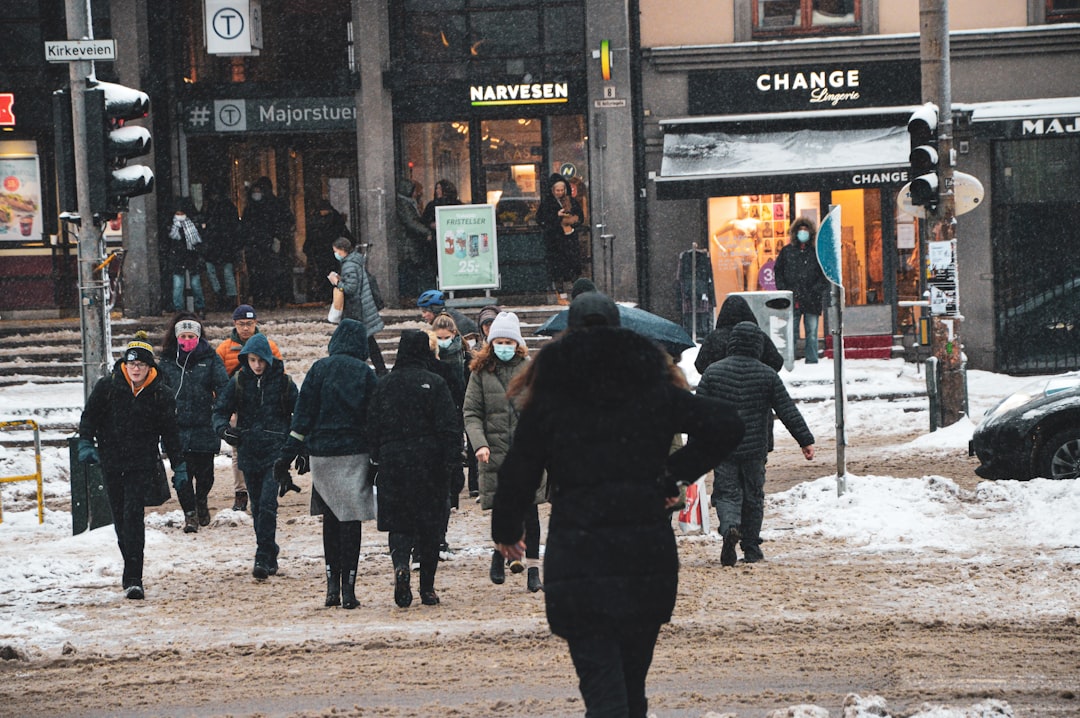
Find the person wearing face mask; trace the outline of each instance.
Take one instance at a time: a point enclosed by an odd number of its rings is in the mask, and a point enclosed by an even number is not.
[[[333,255],[340,267],[340,271],[332,271],[326,276],[331,285],[343,291],[345,301],[342,317],[357,320],[364,324],[367,332],[368,351],[377,376],[387,375],[387,368],[375,335],[383,329],[385,325],[377,307],[366,266],[366,256],[357,249],[353,252],[352,241],[340,236],[333,243]]]
[[[177,495],[185,516],[184,533],[196,533],[200,526],[208,526],[211,518],[208,506],[208,496],[214,483],[214,456],[219,452],[221,443],[214,431],[212,417],[214,403],[229,380],[224,363],[214,349],[203,337],[203,326],[194,314],[183,312],[176,315],[167,329],[162,344],[160,371],[163,382],[169,386],[176,404],[176,414],[183,454],[191,480],[177,490]]]
[[[285,202],[273,194],[271,180],[267,177],[260,177],[251,187],[240,225],[244,236],[244,249],[250,291],[254,302],[263,306],[282,306],[292,299],[293,228],[295,221]]]
[[[353,236],[346,223],[345,217],[332,206],[329,200],[323,199],[317,204],[315,212],[308,217],[303,248],[303,252],[307,259],[308,277],[310,278],[309,301],[316,301],[328,304],[332,301],[332,288],[325,279],[330,272],[337,270],[339,266],[333,252],[333,243],[339,236],[353,241]]]
[[[777,290],[792,291],[794,303],[794,329],[797,341],[801,319],[804,334],[805,360],[807,364],[818,363],[818,328],[828,282],[817,260],[814,242],[817,227],[809,218],[801,217],[792,222],[789,232],[791,240],[779,253],[774,269]]]
[[[464,412],[465,430],[475,451],[479,465],[480,506],[485,510],[493,508],[498,479],[498,472],[511,445],[518,421],[518,408],[506,394],[511,381],[527,366],[528,349],[520,331],[520,323],[516,313],[503,311],[491,323],[487,341],[476,354],[471,364],[471,374],[465,396]],[[518,574],[527,567],[527,588],[531,593],[543,590],[539,569],[540,526],[538,505],[547,501],[546,484],[542,483],[524,516],[525,564],[518,559],[510,563],[511,571]],[[506,563],[502,554],[496,550],[492,554],[489,578],[495,584],[504,584]]]
[[[201,281],[201,273],[204,267],[203,253],[206,248],[196,224],[195,209],[192,200],[186,197],[179,197],[174,200],[174,212],[167,230],[169,241],[167,248],[168,265],[172,278],[172,298],[173,310],[179,312],[185,310],[185,285],[189,282],[194,301],[194,311],[201,316],[205,313],[205,301]]]

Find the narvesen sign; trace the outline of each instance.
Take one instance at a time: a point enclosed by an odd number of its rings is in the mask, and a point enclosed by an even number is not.
[[[918,103],[920,99],[920,69],[918,60],[867,62],[852,61],[848,62],[700,71],[688,72],[689,110],[691,115],[715,115],[893,106]]]
[[[469,89],[471,106],[528,105],[566,103],[569,97],[568,82],[551,82],[548,83],[471,85]]]

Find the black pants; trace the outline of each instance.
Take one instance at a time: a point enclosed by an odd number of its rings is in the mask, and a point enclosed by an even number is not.
[[[566,639],[579,680],[579,688],[586,707],[586,718],[614,718],[619,717],[644,718],[648,712],[645,685],[660,626],[630,627],[615,634],[586,636]]]
[[[328,506],[323,514],[323,541],[325,562],[330,568],[332,574],[339,577],[343,584],[352,585],[349,580],[354,580],[361,551],[362,521],[340,521]]]
[[[537,505],[533,504],[526,512],[524,527],[524,535],[526,547],[526,558],[533,559],[539,559],[540,538],[541,530]]]
[[[144,469],[122,469],[115,471],[103,471],[119,547],[124,561],[122,584],[123,588],[142,584],[145,538],[144,511],[144,497],[145,487],[155,469],[151,467]]]
[[[395,569],[409,569],[411,554],[415,552],[419,558],[420,566],[420,591],[433,590],[435,577],[439,559],[438,555],[440,536],[437,526],[431,526],[417,534],[394,532],[389,533],[388,541],[393,565]]]
[[[177,498],[182,508],[185,513],[195,511],[197,500],[205,502],[214,484],[214,454],[207,452],[186,452],[184,456],[190,481],[177,492]]]

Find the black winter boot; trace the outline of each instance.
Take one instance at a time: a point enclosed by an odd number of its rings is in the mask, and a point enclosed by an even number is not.
[[[341,608],[351,610],[357,608],[359,603],[355,595],[355,586],[356,570],[349,570],[347,578],[342,575],[341,592]]]
[[[341,576],[340,572],[335,570],[330,564],[326,564],[327,590],[324,606],[329,607],[339,606],[342,604],[341,593]]]
[[[238,491],[235,493],[234,504],[232,507],[232,511],[246,511],[248,503],[248,495],[247,491]]]
[[[493,551],[491,565],[489,572],[489,576],[492,583],[499,585],[503,584],[505,580],[505,574],[504,557],[497,551]]]
[[[740,538],[740,534],[737,527],[731,527],[723,537],[723,541],[721,553],[721,562],[722,566],[734,566],[737,561],[736,544]]]
[[[194,511],[185,512],[185,520],[183,530],[186,533],[194,533],[198,531],[199,525],[196,512]]]
[[[410,606],[413,600],[413,596],[410,585],[411,573],[407,566],[395,569],[395,591],[394,596],[395,604],[401,608],[406,608]]]
[[[211,518],[208,506],[207,497],[202,497],[196,499],[197,503],[196,510],[199,526],[205,527],[209,525]]]
[[[529,591],[534,593],[543,590],[543,586],[540,578],[539,567],[529,567],[527,570],[527,587]]]

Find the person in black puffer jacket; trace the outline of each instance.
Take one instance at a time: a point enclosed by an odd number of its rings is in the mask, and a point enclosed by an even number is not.
[[[199,527],[210,525],[208,495],[214,483],[214,457],[220,450],[221,442],[213,428],[213,409],[216,398],[222,393],[229,379],[222,359],[203,337],[203,327],[196,315],[184,312],[175,316],[164,336],[159,370],[165,382],[173,392],[181,441],[191,480],[176,492],[185,516],[184,532],[197,532]]]
[[[756,358],[761,354],[762,332],[754,322],[739,322],[731,331],[727,357],[711,364],[702,376],[697,388],[697,395],[724,398],[735,406],[746,429],[743,439],[732,453],[715,467],[712,500],[718,516],[718,529],[723,538],[721,562],[728,567],[736,563],[735,543],[740,540],[745,562],[763,561],[760,533],[763,518],[765,467],[769,445],[770,412],[774,411],[798,443],[807,461],[814,457],[814,438],[777,373]]]
[[[239,467],[243,474],[250,502],[257,545],[252,575],[259,581],[277,573],[279,548],[275,541],[279,482],[274,470],[281,449],[289,433],[291,418],[298,394],[297,387],[289,375],[285,373],[283,362],[275,358],[265,334],[255,333],[244,345],[239,354],[239,368],[217,401],[214,412],[214,427],[218,436],[237,449]],[[232,414],[236,414],[236,426],[230,426]]]
[[[699,374],[703,374],[710,364],[728,355],[728,341],[732,328],[740,322],[747,321],[758,325],[757,319],[749,305],[743,297],[736,295],[729,295],[722,305],[718,314],[714,330],[706,336],[694,361],[694,365]],[[758,359],[778,372],[783,366],[784,360],[772,340],[763,332],[762,352]]]
[[[721,401],[693,396],[665,352],[649,339],[619,327],[619,312],[610,297],[589,291],[571,302],[566,335],[546,345],[510,387],[521,391],[522,405],[512,444],[499,471],[492,516],[492,538],[505,557],[520,560],[524,554],[523,523],[546,469],[551,505],[543,578],[547,616],[552,632],[567,640],[588,715],[646,716],[645,680],[661,625],[670,621],[677,594],[678,560],[669,511],[678,499],[678,481],[692,482],[738,444],[743,430],[735,410]],[[671,453],[672,438],[677,432],[691,435],[688,445]]]

